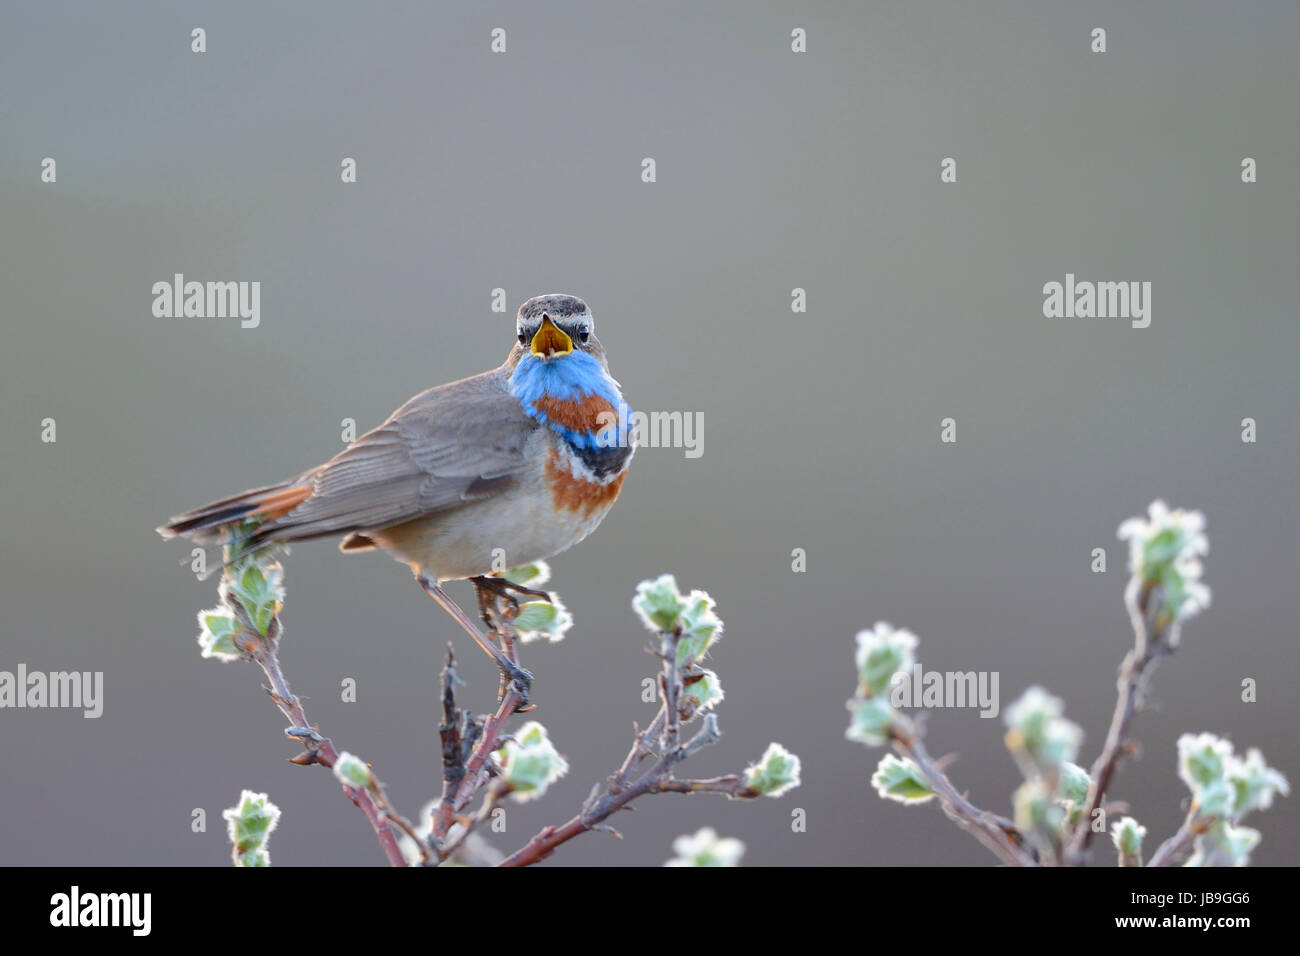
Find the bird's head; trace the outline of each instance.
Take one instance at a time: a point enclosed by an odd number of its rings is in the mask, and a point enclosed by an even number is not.
[[[506,365],[511,368],[511,391],[528,408],[534,408],[540,400],[577,401],[592,395],[600,395],[615,409],[622,403],[619,385],[610,374],[605,351],[594,334],[594,319],[586,303],[573,295],[550,294],[532,298],[521,304],[517,319],[517,340]]]
[[[521,357],[530,356],[545,363],[560,362],[582,352],[597,359],[603,367],[606,363],[604,351],[594,333],[594,320],[586,303],[575,296],[560,294],[549,294],[531,298],[520,306],[517,318],[517,350]]]

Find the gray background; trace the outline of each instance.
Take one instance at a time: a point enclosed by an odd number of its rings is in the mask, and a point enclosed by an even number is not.
[[[643,449],[617,506],[596,536],[554,562],[558,588],[579,622],[565,643],[528,651],[539,711],[573,770],[543,802],[510,808],[505,848],[566,817],[624,755],[651,663],[628,603],[637,581],[665,570],[716,595],[728,630],[714,660],[726,690],[722,742],[691,762],[700,776],[737,770],[776,738],[803,756],[805,786],[779,802],[655,796],[615,821],[626,840],[590,834],[565,847],[553,864],[658,864],[676,835],[707,824],[748,841],[747,864],[987,864],[993,858],[935,811],[881,803],[867,783],[880,754],[844,740],[855,632],[881,618],[916,631],[927,668],[999,670],[1004,707],[1030,682],[1062,694],[1094,757],[1113,706],[1115,669],[1130,639],[1121,601],[1125,556],[1114,529],[1157,495],[1207,513],[1214,608],[1186,628],[1183,650],[1157,672],[1154,705],[1135,725],[1145,756],[1122,772],[1117,789],[1158,842],[1174,830],[1186,792],[1175,776],[1174,742],[1181,731],[1216,730],[1297,778],[1296,479],[1297,19],[1295,4],[1021,4],[463,4],[6,4],[0,15],[0,288],[4,288],[0,668],[104,670],[107,710],[97,722],[68,711],[0,711],[0,859],[7,863],[225,864],[220,812],[246,787],[268,791],[287,814],[271,845],[277,864],[382,863],[366,823],[323,772],[288,765],[293,748],[253,666],[200,660],[193,616],[216,596],[151,529],[172,513],[311,466],[339,450],[341,418],[370,428],[415,391],[497,365],[511,344],[514,308],[529,295],[560,290],[585,296],[633,407],[704,412],[704,457]],[[370,761],[409,814],[437,790],[435,677],[446,640],[458,642],[474,709],[494,703],[493,669],[396,564],[317,543],[298,547],[287,562],[285,668],[325,733]],[[996,722],[948,710],[930,721],[930,749],[960,755],[950,774],[980,804],[1005,812],[1017,778]],[[194,279],[261,280],[263,323],[152,317],[150,285],[179,271]],[[1153,324],[1043,318],[1041,286],[1065,277],[1153,282]],[[1296,797],[1248,821],[1266,834],[1256,863],[1296,860]],[[339,183],[341,157],[357,157],[360,183]],[[1091,27],[1109,29],[1109,53],[1089,53]],[[508,29],[509,53],[489,54],[492,27]],[[956,446],[937,440],[942,417],[959,420]],[[1259,183],[1239,182],[1241,157],[1259,160]],[[1108,547],[1110,573],[1089,573],[1095,546]],[[39,183],[42,157],[57,158],[58,184]],[[792,27],[808,29],[809,53],[789,52]],[[1259,443],[1239,442],[1242,417],[1258,419]],[[938,182],[944,156],[958,159],[958,184]],[[495,286],[508,289],[510,315],[488,309]],[[808,314],[790,314],[793,286],[808,289]],[[189,52],[191,27],[207,28],[208,53]],[[809,574],[790,573],[793,547],[808,549]],[[1242,678],[1259,680],[1259,703],[1240,703]],[[209,832],[189,832],[193,807],[207,808]],[[658,160],[658,183],[640,183],[643,156]],[[342,678],[357,679],[359,702],[338,701]],[[58,420],[58,444],[39,442],[44,417]],[[793,807],[807,810],[808,833],[790,832]]]

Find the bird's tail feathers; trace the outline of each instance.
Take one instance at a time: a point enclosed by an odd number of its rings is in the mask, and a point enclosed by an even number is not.
[[[249,490],[235,496],[217,501],[177,516],[156,530],[164,538],[183,536],[200,543],[217,543],[225,541],[232,526],[250,520],[258,520],[264,525],[285,516],[311,497],[315,489],[309,475],[265,487]],[[263,537],[266,530],[263,526],[257,537]]]

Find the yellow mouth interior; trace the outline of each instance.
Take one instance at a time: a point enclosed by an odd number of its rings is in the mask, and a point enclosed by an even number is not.
[[[573,349],[572,339],[552,322],[548,316],[544,316],[541,326],[532,339],[531,348],[532,354],[540,357],[547,358],[569,354]]]

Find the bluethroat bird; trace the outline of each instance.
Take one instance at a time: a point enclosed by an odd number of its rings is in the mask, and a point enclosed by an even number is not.
[[[223,543],[232,527],[256,519],[256,529],[244,542],[245,552],[269,544],[342,536],[340,550],[350,553],[378,549],[409,565],[421,587],[467,630],[526,696],[530,676],[483,634],[440,586],[448,580],[469,579],[475,584],[483,619],[491,628],[485,594],[497,595],[518,607],[509,591],[547,598],[492,574],[495,552],[514,567],[553,556],[582,540],[600,524],[620,492],[635,447],[625,426],[627,412],[586,303],[575,296],[554,294],[530,298],[517,311],[516,342],[499,368],[420,393],[333,458],[290,479],[215,502],[175,517],[157,530],[165,538],[182,535],[201,543]]]

